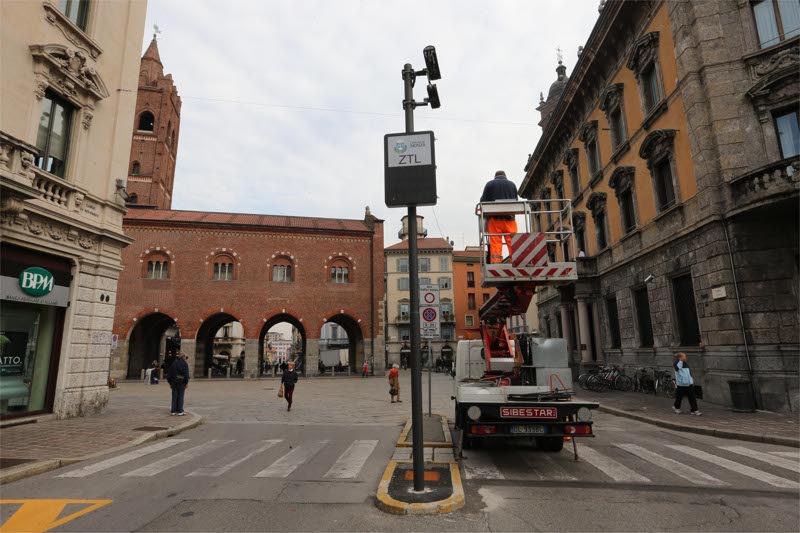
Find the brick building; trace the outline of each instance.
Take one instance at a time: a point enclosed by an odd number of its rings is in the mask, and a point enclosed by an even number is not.
[[[541,324],[567,339],[576,369],[605,362],[633,367],[654,366],[669,368],[676,353],[687,352],[704,399],[730,405],[729,380],[750,381],[757,406],[764,409],[795,410],[800,409],[798,327],[799,250],[798,209],[800,58],[798,29],[787,25],[800,19],[800,3],[788,2],[727,0],[610,2],[601,3],[601,14],[569,78],[562,64],[546,101],[541,102],[543,134],[525,168],[526,176],[519,193],[528,199],[571,198],[576,242],[584,256],[577,257],[579,280],[566,286],[542,288],[537,295]],[[550,256],[563,258],[564,250],[551,249]]]
[[[453,277],[454,303],[456,322],[456,338],[460,340],[465,339],[481,339],[478,310],[496,291],[494,287],[481,288],[481,274],[480,261],[481,249],[478,245],[461,250],[453,251]]]

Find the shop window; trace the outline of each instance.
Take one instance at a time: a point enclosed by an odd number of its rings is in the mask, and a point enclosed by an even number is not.
[[[608,246],[608,234],[606,216],[606,202],[607,194],[599,192],[594,192],[587,201],[587,206],[592,213],[594,223],[598,249],[598,253]]]
[[[58,8],[66,17],[82,30],[86,30],[86,23],[89,4],[89,0],[58,0]]]
[[[647,165],[652,177],[654,190],[656,195],[656,205],[659,213],[677,203],[677,181],[674,170],[674,140],[675,130],[657,130],[650,133],[643,142],[640,149],[640,156],[647,161]]]
[[[696,346],[700,344],[701,339],[692,280],[691,275],[687,273],[672,279],[673,296],[675,315],[681,346]]]
[[[405,277],[401,277],[403,278],[398,278],[398,284],[397,286],[398,290],[403,291],[409,291],[409,278]]]
[[[474,315],[465,315],[465,326],[469,328],[474,327]]]
[[[467,287],[470,288],[474,288],[475,286],[475,276],[474,272],[469,271],[468,273],[467,271]]]
[[[659,32],[652,32],[645,35],[634,44],[632,53],[627,63],[627,68],[633,71],[639,87],[640,97],[645,116],[655,112],[656,108],[664,100],[658,55],[659,47]],[[654,120],[656,117],[647,117],[646,120]],[[649,127],[649,121],[644,126]]]
[[[38,153],[35,159],[35,165],[43,170],[63,178],[65,175],[71,126],[74,113],[74,108],[65,101],[53,93],[47,91],[43,99],[42,110],[38,128],[36,145]]]
[[[775,126],[779,141],[782,157],[787,158],[794,157],[800,154],[800,124],[797,110],[792,110],[775,113]]]
[[[408,272],[409,270],[409,265],[408,258],[401,258],[397,259],[397,271],[400,272]]]
[[[473,293],[469,293],[468,296],[468,309],[471,310],[475,310],[476,308],[476,301],[475,294]]]
[[[584,143],[584,147],[586,151],[590,178],[590,182],[598,179],[602,171],[600,154],[598,144],[598,125],[597,121],[590,121],[583,124],[579,133],[579,140]]]
[[[579,172],[579,165],[578,158],[579,153],[577,148],[568,150],[564,158],[563,162],[567,168],[570,179],[570,184],[572,191],[571,197],[574,199],[577,198],[581,191],[581,186]]]
[[[213,267],[213,279],[220,281],[230,281],[234,279],[234,262],[232,257],[227,255],[219,255],[214,258]]]
[[[623,233],[628,234],[636,228],[636,219],[634,193],[634,181],[635,167],[617,167],[609,180],[609,186],[614,190],[619,206]]]
[[[145,274],[147,279],[169,279],[169,270],[170,262],[167,256],[160,254],[153,254],[148,257],[146,267],[146,272]]]
[[[438,284],[440,289],[443,290],[448,290],[452,288],[452,281],[450,277],[441,277],[439,278],[438,279]]]
[[[426,257],[423,257],[418,259],[419,272],[429,272],[431,269],[431,262],[430,258]]]
[[[637,319],[639,338],[639,343],[641,347],[653,347],[654,342],[648,294],[646,285],[633,290],[635,308]]]
[[[152,132],[154,129],[154,116],[150,111],[145,111],[140,114],[137,129],[140,131],[148,131]]]
[[[610,335],[611,348],[621,348],[621,335],[619,322],[617,301],[615,296],[610,297],[606,298],[606,306],[608,317],[609,337]]]
[[[757,0],[752,2],[752,6],[761,48],[765,48],[800,34],[800,4],[795,0]]]

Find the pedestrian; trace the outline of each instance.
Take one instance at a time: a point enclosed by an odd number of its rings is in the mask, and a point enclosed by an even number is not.
[[[369,363],[366,361],[365,360],[362,370],[362,378],[367,378],[369,374]]]
[[[510,252],[512,235],[517,233],[517,226],[514,215],[495,215],[487,218],[485,231],[489,234],[489,263],[503,263],[502,250],[504,240]],[[502,200],[518,200],[517,188],[512,181],[508,180],[504,171],[499,170],[495,173],[495,177],[486,184],[480,200],[481,203]]]
[[[185,416],[184,407],[184,403],[185,389],[187,388],[189,379],[189,368],[186,361],[187,356],[181,353],[173,362],[168,371],[167,380],[171,387],[172,391],[172,405],[171,410],[172,416]]]
[[[155,385],[159,383],[158,373],[160,368],[157,360],[154,360],[151,365],[150,380],[150,385]]]
[[[288,367],[287,363],[284,361],[282,361],[280,365],[280,369],[282,373],[285,373]]]
[[[244,361],[243,357],[241,357],[237,359],[236,364],[236,374],[239,375],[243,373]]]
[[[293,392],[298,379],[298,375],[295,370],[295,363],[290,361],[287,365],[286,369],[283,373],[281,380],[281,386],[284,392],[284,397],[288,404],[287,412],[291,410],[293,399]]]
[[[701,416],[701,413],[698,408],[694,390],[694,384],[690,369],[687,361],[687,357],[685,353],[679,353],[673,365],[675,372],[675,378],[677,387],[675,401],[673,407],[674,412],[678,414],[682,412],[680,408],[683,396],[686,395],[688,398],[692,415]]]
[[[390,386],[390,393],[391,403],[396,403],[396,402],[403,403],[400,399],[399,369],[399,365],[393,364],[391,369],[388,375],[388,379]],[[395,397],[398,399],[395,401]]]

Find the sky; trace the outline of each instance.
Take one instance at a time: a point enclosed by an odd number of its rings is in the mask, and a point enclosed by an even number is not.
[[[172,209],[197,210],[362,219],[367,205],[375,216],[385,220],[385,246],[396,244],[405,208],[387,208],[384,203],[383,135],[404,131],[402,66],[408,61],[418,70],[424,68],[423,47],[435,45],[443,78],[436,82],[442,104],[440,109],[416,108],[415,129],[435,131],[438,204],[419,208],[430,237],[450,237],[456,249],[479,242],[474,209],[485,183],[501,168],[519,187],[528,155],[533,152],[540,135],[538,104],[540,91],[546,93],[556,77],[557,47],[561,47],[568,75],[576,63],[578,46],[584,45],[598,16],[598,0],[373,1],[365,0],[312,1],[234,0],[149,0],[143,52],[152,38],[154,23],[159,27],[158,45],[165,72],[172,74],[182,99],[181,125]],[[421,101],[426,95],[424,77],[417,82],[414,99]]]

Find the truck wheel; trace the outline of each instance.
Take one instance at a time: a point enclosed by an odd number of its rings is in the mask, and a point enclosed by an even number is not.
[[[536,447],[542,451],[549,452],[558,452],[563,449],[564,441],[562,437],[536,437]]]

